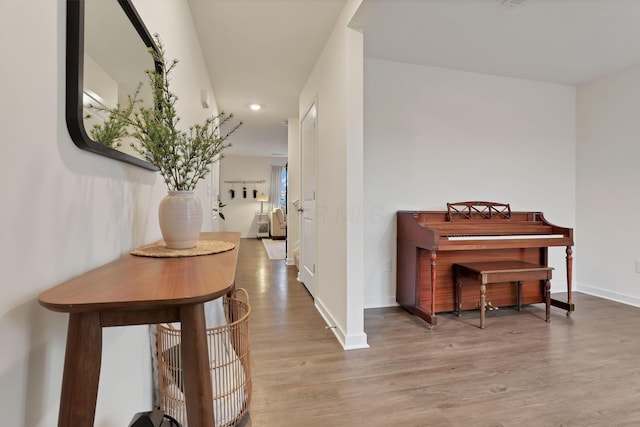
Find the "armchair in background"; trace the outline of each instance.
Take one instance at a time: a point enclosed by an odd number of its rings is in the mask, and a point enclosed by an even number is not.
[[[286,238],[286,214],[282,208],[275,208],[270,214],[270,231],[272,239],[282,239]]]

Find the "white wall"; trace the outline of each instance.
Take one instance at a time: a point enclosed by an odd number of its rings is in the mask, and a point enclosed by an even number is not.
[[[83,73],[84,79],[83,86],[85,90],[89,90],[102,98],[105,102],[105,107],[113,108],[120,102],[119,93],[118,82],[103,69],[99,64],[95,62],[91,56],[84,54],[84,68]],[[126,93],[124,95],[125,100],[126,102]]]
[[[333,30],[300,96],[299,117],[303,117],[313,101],[317,100],[317,147],[316,166],[317,198],[316,287],[315,304],[329,325],[337,327],[332,330],[345,348],[367,347],[363,319],[362,223],[359,217],[362,207],[362,69],[357,66],[363,55],[362,33],[346,27],[362,0],[349,0],[346,5]]]
[[[577,225],[580,232],[576,237],[579,254],[576,258],[578,290],[640,307],[640,276],[636,271],[636,264],[640,257],[640,234],[638,186],[640,182],[640,168],[637,163],[640,158],[640,122],[637,114],[640,109],[640,65],[630,69],[602,78],[579,87],[577,94]]]
[[[365,63],[365,258],[366,307],[395,305],[396,237],[395,211],[400,210],[445,210],[447,201],[483,200],[510,203],[513,211],[541,210],[552,223],[568,227],[575,227],[575,91],[573,87],[378,60],[366,58]],[[564,249],[551,248],[550,262],[556,269],[553,291],[566,291]]]
[[[222,210],[226,220],[220,222],[221,230],[226,231],[235,231],[240,232],[242,237],[257,237],[257,222],[256,212],[260,212],[260,202],[253,198],[253,189],[257,189],[259,194],[269,195],[271,171],[271,165],[284,166],[287,162],[287,158],[275,157],[225,156],[220,162],[220,196],[223,203],[227,205]],[[244,184],[240,183],[232,184],[224,181],[258,181],[263,179],[266,183],[254,184],[250,183]],[[264,219],[268,220],[269,202],[265,202],[263,210],[265,214]],[[230,189],[235,189],[235,197],[231,200]],[[247,188],[247,197],[243,198],[243,187]]]
[[[77,149],[69,137],[64,117],[65,72],[65,1],[7,0],[0,3],[0,45],[4,59],[1,74],[3,93],[0,169],[0,192],[3,202],[0,211],[0,269],[2,273],[0,307],[0,340],[4,349],[0,354],[0,410],[3,425],[53,427],[57,420],[68,315],[48,311],[37,304],[37,295],[48,288],[116,258],[136,246],[158,239],[157,206],[166,189],[158,174]],[[120,427],[128,424],[135,412],[150,409],[151,386],[147,327],[108,328],[103,339],[103,365],[95,426]],[[202,113],[188,101],[193,96],[193,105],[198,105],[200,87],[211,87],[207,80],[200,80],[204,74],[200,65],[190,61],[197,51],[185,1],[168,0],[160,1],[135,1],[151,31],[159,31],[167,43],[169,54],[182,59],[174,77],[175,89],[181,96],[179,111],[187,124]]]

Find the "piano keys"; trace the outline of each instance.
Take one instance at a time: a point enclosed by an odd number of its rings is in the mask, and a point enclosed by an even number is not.
[[[433,325],[437,325],[437,313],[455,311],[455,280],[452,266],[456,263],[491,261],[519,261],[548,266],[548,247],[565,247],[566,265],[567,301],[551,298],[551,305],[565,309],[569,315],[574,309],[571,293],[572,283],[572,265],[573,229],[554,225],[546,220],[542,212],[512,212],[509,205],[493,202],[472,201],[468,202],[447,203],[447,211],[397,211],[397,267],[396,300],[401,306]],[[489,297],[494,307],[517,305],[517,296],[513,286],[506,283],[492,285]],[[544,285],[537,281],[526,281],[522,283],[521,296],[523,304],[544,303]],[[478,294],[473,287],[464,287],[461,297],[462,310],[478,308]]]
[[[444,236],[445,239],[450,240],[493,240],[516,239],[544,238],[559,238],[565,236],[558,234],[553,235],[479,235],[475,236],[471,235],[457,236]]]

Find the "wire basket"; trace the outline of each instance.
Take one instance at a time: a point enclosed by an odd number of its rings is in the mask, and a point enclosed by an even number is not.
[[[215,423],[217,427],[234,426],[248,411],[251,394],[249,327],[250,308],[247,292],[241,288],[235,291],[231,297],[225,297],[210,303],[215,305],[207,307],[207,325],[212,320],[220,326],[206,328],[213,395],[213,404]],[[187,422],[180,351],[181,331],[172,324],[160,324],[158,328],[158,354],[160,397],[161,409],[178,420],[185,427]],[[238,293],[242,293],[245,300],[237,298]]]

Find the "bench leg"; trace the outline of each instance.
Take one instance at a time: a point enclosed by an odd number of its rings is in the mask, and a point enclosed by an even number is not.
[[[459,273],[456,268],[455,278],[456,276],[455,298],[456,313],[459,318],[461,315],[461,299],[462,283],[462,279]]]
[[[550,294],[551,296],[550,289],[550,280],[546,280],[545,283],[545,289],[544,293],[546,309],[546,322],[550,322]]]
[[[522,281],[517,281],[516,294],[517,292],[516,298],[517,296],[517,310],[520,311],[521,311],[522,307],[522,294],[521,296]]]
[[[485,324],[485,320],[486,302],[485,300],[486,296],[486,285],[482,284],[480,288],[480,328],[483,329]]]

